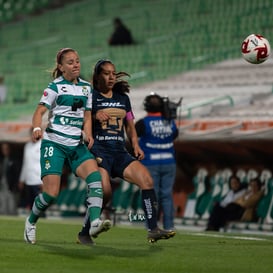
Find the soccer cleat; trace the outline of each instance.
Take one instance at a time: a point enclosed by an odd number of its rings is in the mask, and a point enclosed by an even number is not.
[[[176,234],[177,233],[173,230],[164,230],[167,231],[169,234],[169,238],[171,238],[175,236]]]
[[[90,246],[95,245],[95,243],[92,239],[89,234],[87,235],[81,235],[79,232],[77,239],[77,243],[80,244]]]
[[[91,226],[89,232],[90,236],[97,238],[100,233],[108,231],[111,227],[111,223],[110,220],[103,220],[97,219],[91,222]]]
[[[157,228],[153,230],[148,232],[148,236],[147,238],[148,242],[153,243],[159,240],[163,239],[167,239],[171,238],[175,236],[176,232],[172,230],[164,230]]]
[[[27,218],[25,222],[24,239],[27,243],[34,244],[36,243],[36,226],[33,224],[29,223],[28,218]]]

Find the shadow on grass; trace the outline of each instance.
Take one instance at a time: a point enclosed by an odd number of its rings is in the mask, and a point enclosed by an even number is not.
[[[143,246],[139,246],[135,247],[134,245],[129,248],[120,248],[120,246],[105,246],[101,245],[89,246],[82,246],[77,245],[75,248],[75,245],[71,247],[53,244],[43,243],[40,242],[38,245],[48,252],[46,254],[55,255],[59,255],[79,259],[90,259],[98,257],[96,256],[122,257],[127,258],[146,257],[149,255],[162,251],[162,247],[158,245],[147,245],[143,244]],[[128,245],[129,247],[129,242]]]

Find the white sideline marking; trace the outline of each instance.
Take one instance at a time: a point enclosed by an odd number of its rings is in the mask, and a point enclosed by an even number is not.
[[[235,239],[244,240],[261,241],[273,241],[265,238],[250,237],[238,236],[230,236],[214,234],[197,233],[191,233],[191,235],[195,235],[200,236],[209,237],[224,238],[229,239],[227,238]]]

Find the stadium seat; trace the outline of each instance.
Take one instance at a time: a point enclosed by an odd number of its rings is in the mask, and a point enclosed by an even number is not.
[[[202,220],[207,220],[209,217],[212,209],[215,203],[220,201],[221,199],[223,183],[222,182],[222,170],[218,170],[214,175],[208,176],[206,180],[205,181],[205,190],[202,195],[198,197],[196,204],[195,212],[199,217]],[[198,224],[200,224],[200,221],[198,221]]]
[[[207,219],[209,215],[207,212],[212,196],[212,193],[208,190],[206,190],[206,191],[202,193],[196,201],[195,212],[196,216],[197,214],[199,219],[200,218]]]
[[[119,214],[123,214],[131,209],[133,197],[134,190],[133,187],[134,185],[123,180],[121,180],[119,186],[115,191],[113,195],[113,199],[112,206],[116,208],[116,213]]]
[[[247,178],[247,181],[249,184],[250,180],[254,179],[258,177],[258,173],[257,170],[253,169],[249,169],[247,172],[247,176],[246,174]]]
[[[273,179],[271,171],[267,169],[264,169],[261,173],[260,178],[261,180],[264,184],[264,196],[259,205],[257,212],[259,218],[260,216],[262,224],[266,223],[273,224]]]
[[[206,215],[203,216],[203,218],[208,218],[215,203],[220,201],[222,198],[222,189],[223,185],[222,180],[222,170],[218,170],[212,177],[211,182],[211,198],[209,203],[207,209]]]
[[[183,219],[185,220],[189,218],[189,219],[196,218],[196,206],[198,198],[204,194],[205,190],[205,180],[208,174],[208,172],[206,168],[199,168],[197,172],[195,177],[193,178],[194,190],[192,193],[187,196],[187,199],[184,214]]]
[[[57,200],[57,204],[60,210],[62,216],[77,216],[82,214],[85,213],[85,208],[86,192],[87,188],[86,186],[86,182],[72,174],[71,174],[68,179],[68,186],[61,190]]]
[[[245,183],[247,182],[246,178],[247,180],[246,171],[243,169],[238,169],[236,172],[236,176],[239,177],[239,178],[241,182],[241,183]]]
[[[229,180],[233,173],[231,169],[230,168],[226,168],[222,170],[221,176],[220,183],[222,183],[221,199],[226,195],[230,188],[229,181]]]
[[[267,185],[269,180],[272,179],[272,172],[268,169],[264,169],[261,171],[260,178],[261,182],[266,186]],[[267,191],[267,187],[265,187],[266,192]]]

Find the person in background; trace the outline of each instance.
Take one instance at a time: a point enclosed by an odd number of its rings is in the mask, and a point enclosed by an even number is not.
[[[176,161],[175,156],[174,141],[178,136],[178,129],[174,120],[172,119],[167,119],[164,115],[164,99],[157,94],[151,94],[144,99],[144,108],[147,113],[145,117],[136,122],[136,129],[139,140],[140,147],[144,151],[145,157],[141,161],[148,169],[153,179],[155,192],[157,197],[160,209],[157,212],[162,213],[163,219],[163,228],[166,230],[174,230],[174,214],[173,191],[173,186],[175,182],[176,172]]]
[[[30,211],[35,198],[42,190],[41,170],[40,161],[40,155],[41,139],[35,141],[32,139],[26,143],[24,147],[23,156],[22,166],[19,181],[19,190],[24,193],[22,202],[26,210]],[[30,136],[32,136],[32,132],[33,128],[30,128]]]
[[[236,175],[232,175],[229,179],[229,187],[230,189],[224,197],[220,202],[216,202],[212,208],[208,221],[206,230],[209,231],[218,230],[219,226],[218,222],[226,206],[233,202],[244,194],[246,190],[246,186],[245,185],[241,183],[240,179]]]
[[[77,51],[71,48],[64,48],[58,51],[56,58],[56,66],[52,73],[53,80],[44,91],[39,103],[33,115],[32,122],[32,139],[35,141],[42,139],[40,152],[41,176],[43,183],[43,192],[36,196],[30,214],[26,219],[25,223],[24,238],[27,243],[35,244],[36,240],[36,224],[39,218],[47,209],[56,200],[60,190],[62,170],[66,161],[74,174],[86,181],[88,190],[87,197],[88,211],[91,224],[89,234],[95,236],[103,230],[110,228],[110,221],[103,221],[99,218],[102,206],[103,196],[101,177],[96,161],[93,155],[89,150],[93,144],[91,111],[92,105],[91,87],[90,83],[80,78],[80,60]],[[42,133],[42,116],[49,110],[48,116],[49,120],[45,131]],[[82,142],[83,136],[87,146]]]
[[[121,19],[117,17],[118,18],[114,18],[113,22],[114,26],[114,31],[109,39],[108,44],[111,46],[126,45],[130,45],[134,44],[134,40],[133,40],[131,32],[125,25]]]
[[[148,230],[147,241],[154,242],[161,239],[169,239],[175,235],[175,231],[168,231],[160,229],[157,224],[157,202],[152,179],[146,167],[140,162],[144,157],[144,152],[140,149],[134,123],[134,116],[129,97],[126,93],[130,91],[128,83],[121,78],[129,75],[124,72],[117,72],[114,64],[109,60],[99,60],[94,67],[93,78],[93,108],[92,106],[94,144],[90,150],[96,157],[102,177],[104,195],[109,198],[111,195],[111,190],[110,177],[119,177],[128,182],[136,184],[141,190],[142,204]],[[78,235],[79,242],[85,244],[93,244],[88,233],[89,225],[89,220],[86,216],[87,219]],[[125,131],[132,148],[132,155],[127,151],[126,146]]]
[[[10,214],[14,215],[17,214],[18,196],[19,198],[18,182],[20,171],[20,164],[19,162],[12,153],[11,145],[6,142],[1,143],[0,167],[0,214],[6,214],[6,215]]]
[[[214,218],[213,222],[211,221],[208,227],[207,231],[219,231],[223,227],[230,221],[243,221],[247,222],[256,220],[256,209],[257,205],[263,194],[262,185],[261,181],[257,178],[253,178],[255,179],[250,180],[248,189],[241,194],[237,198],[230,202],[223,208],[221,209],[221,213],[218,214],[218,218]]]
[[[2,76],[0,76],[0,104],[4,102],[6,98],[7,92],[7,88],[4,82],[4,77]]]

